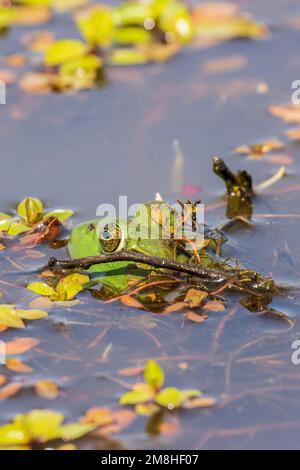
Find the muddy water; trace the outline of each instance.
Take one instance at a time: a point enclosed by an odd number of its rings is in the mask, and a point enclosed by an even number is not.
[[[72,207],[76,212],[75,221],[95,215],[97,205],[103,202],[116,204],[120,195],[127,195],[130,202],[141,202],[152,198],[157,191],[170,200],[184,195],[173,191],[171,177],[174,158],[171,141],[178,139],[184,154],[183,183],[199,186],[202,190],[194,196],[210,204],[221,200],[223,186],[211,171],[211,155],[219,154],[235,169],[242,167],[251,172],[256,183],[266,179],[278,169],[278,165],[265,159],[257,163],[235,155],[232,150],[235,146],[277,137],[284,140],[284,125],[267,112],[269,106],[290,101],[292,81],[299,79],[299,32],[289,26],[289,18],[300,14],[298,1],[239,1],[244,8],[271,26],[273,33],[269,39],[262,41],[236,41],[201,51],[185,51],[169,64],[109,70],[108,75],[109,85],[103,89],[68,96],[54,95],[40,97],[25,95],[14,85],[8,88],[7,105],[0,107],[0,129],[1,209],[5,209],[27,194],[39,196],[51,206]],[[239,305],[239,298],[229,297],[226,312],[210,313],[208,321],[199,325],[187,321],[179,314],[160,316],[115,304],[104,305],[83,293],[81,304],[71,308],[53,307],[48,319],[30,324],[22,335],[40,338],[39,351],[28,352],[25,360],[35,371],[21,378],[25,387],[19,395],[0,403],[1,422],[9,419],[17,412],[46,407],[63,411],[69,419],[77,418],[92,406],[117,407],[117,399],[125,390],[117,379],[119,369],[143,365],[148,358],[156,358],[165,368],[169,384],[201,389],[218,399],[218,405],[210,410],[196,410],[163,417],[174,431],[161,435],[146,431],[147,418],[139,418],[123,432],[115,436],[119,446],[134,448],[299,448],[300,412],[300,368],[291,364],[292,342],[300,336],[298,298],[293,296],[274,299],[272,306],[294,318],[294,327],[273,318],[250,313]],[[271,271],[277,280],[298,285],[300,271],[299,144],[288,142],[284,152],[295,160],[288,168],[288,177],[256,198],[253,229],[230,232],[231,247],[249,267],[267,273]],[[0,254],[0,290],[5,293],[5,301],[25,305],[31,297],[24,287],[27,282],[35,279],[34,269],[44,263],[52,251],[43,249],[39,260],[12,255],[12,259],[20,264],[26,274],[16,274],[8,252]],[[247,65],[237,71],[215,74],[205,73],[207,61],[242,54]],[[33,394],[32,385],[39,377],[57,381],[62,391],[60,397],[51,403]],[[0,42],[1,54],[18,52],[18,40],[25,30],[17,29]],[[224,207],[207,207],[206,222],[213,224],[224,220]],[[72,27],[67,18],[63,16],[53,25],[59,35],[71,34]],[[80,445],[88,448],[106,446],[102,441],[85,439]],[[268,92],[260,95],[257,86],[260,82],[268,85]],[[5,332],[5,341],[15,338],[19,333]],[[9,376],[19,380],[15,373],[4,371]],[[67,256],[63,248],[56,255]]]

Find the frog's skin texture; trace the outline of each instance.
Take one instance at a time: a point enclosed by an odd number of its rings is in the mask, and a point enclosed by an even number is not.
[[[80,224],[74,227],[68,246],[69,252],[72,259],[76,259],[91,256],[96,256],[100,254],[117,252],[123,249],[135,251],[151,256],[180,260],[182,262],[191,262],[194,256],[180,247],[177,241],[166,237],[165,231],[169,231],[169,227],[176,227],[180,222],[179,214],[175,214],[165,202],[151,202],[143,205],[129,221],[120,219],[114,221],[108,218],[98,218]],[[130,262],[112,262],[92,266],[89,270],[105,286],[117,291],[122,291],[146,277],[149,272],[149,266],[143,266]],[[144,228],[151,225],[152,234],[156,233],[155,239],[150,238],[150,231]],[[143,230],[138,239],[135,235],[137,226]],[[147,225],[147,220],[152,222]],[[204,256],[207,256],[205,251]]]

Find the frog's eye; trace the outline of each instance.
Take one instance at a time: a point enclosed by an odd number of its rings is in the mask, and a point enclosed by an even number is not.
[[[125,243],[125,239],[123,231],[121,227],[116,223],[112,222],[107,224],[101,228],[99,235],[99,241],[103,252],[108,253],[113,253],[119,251],[123,248]]]

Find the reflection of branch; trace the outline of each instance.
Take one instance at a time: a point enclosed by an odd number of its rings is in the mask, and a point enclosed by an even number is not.
[[[144,264],[157,268],[180,272],[196,277],[200,280],[203,287],[210,291],[223,286],[227,285],[229,289],[233,289],[239,292],[247,292],[262,295],[279,293],[279,290],[272,279],[268,279],[255,272],[242,269],[212,269],[206,268],[194,263],[182,263],[175,260],[151,256],[136,252],[123,250],[117,253],[106,254],[78,259],[68,260],[59,260],[53,257],[50,258],[48,263],[44,269],[55,271],[59,271],[73,269],[89,269],[91,266],[99,264],[125,261]]]

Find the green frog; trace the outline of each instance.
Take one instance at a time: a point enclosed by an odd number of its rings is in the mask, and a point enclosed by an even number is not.
[[[184,237],[177,236],[182,228],[182,214],[164,201],[154,201],[143,204],[139,207],[131,219],[98,218],[76,225],[72,231],[68,247],[71,258],[75,259],[109,253],[115,253],[122,250],[133,251],[151,256],[165,258],[187,263],[198,262],[207,267],[213,266],[218,255],[220,247],[226,240],[221,231],[208,229],[205,225],[204,234],[204,242],[192,241],[195,237],[195,225],[187,226],[184,232]],[[89,268],[93,280],[98,280],[104,286],[114,291],[114,293],[123,291],[147,277],[153,268],[133,262],[123,261],[95,265]]]

